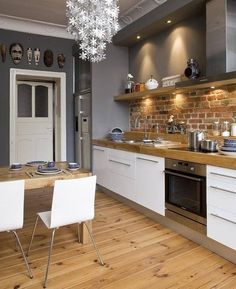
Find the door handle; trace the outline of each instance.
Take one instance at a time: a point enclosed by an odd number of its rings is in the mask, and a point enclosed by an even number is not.
[[[236,192],[229,190],[214,186],[210,186],[210,188],[220,190],[220,191],[227,192],[232,194],[236,194]]]
[[[226,221],[231,223],[236,224],[236,222],[228,219],[224,217],[222,217],[216,214],[213,213],[209,214],[215,217]]]
[[[118,161],[111,159],[109,159],[109,161],[115,163],[127,166],[129,166],[130,168],[131,164],[130,164]]]
[[[153,160],[140,157],[137,157],[138,160],[141,160],[149,162],[158,163],[160,162]]]
[[[218,173],[210,172],[211,175],[214,175],[223,177],[227,178],[236,179],[236,177],[223,174]]]

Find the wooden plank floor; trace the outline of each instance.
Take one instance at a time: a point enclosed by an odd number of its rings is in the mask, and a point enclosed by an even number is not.
[[[93,224],[94,235],[106,265],[103,267],[98,264],[95,252],[90,243],[85,245],[78,244],[76,237],[76,226],[70,226],[62,228],[56,232],[55,242],[49,276],[48,288],[59,289],[65,288],[69,289],[164,289],[168,288],[175,289],[194,289],[198,288],[205,289],[236,289],[236,265],[229,262],[206,249],[147,218],[134,210],[102,193],[98,192],[96,196],[96,218]],[[48,251],[49,232],[40,222],[29,258],[34,277],[32,280],[27,277],[25,268],[20,254],[15,249],[15,241],[10,233],[0,233],[0,289],[15,289],[22,288],[33,289],[42,288]],[[34,190],[26,192],[25,205],[25,218],[24,229],[18,233],[25,250],[28,244],[35,217],[35,212],[50,209],[51,191]]]

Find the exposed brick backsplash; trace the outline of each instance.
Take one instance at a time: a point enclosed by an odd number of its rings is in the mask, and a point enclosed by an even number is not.
[[[233,122],[236,115],[236,85],[225,89],[218,89],[206,91],[197,91],[196,93],[171,95],[165,96],[160,96],[132,101],[130,104],[130,130],[144,130],[144,120],[147,116],[147,127],[149,131],[154,131],[157,123],[161,126],[161,132],[165,131],[165,125],[169,119],[170,115],[174,115],[174,118],[177,122],[184,121],[189,129],[204,129],[211,133],[213,122],[218,121],[221,123],[225,121]],[[137,123],[141,124],[139,128],[137,128]],[[135,126],[135,118],[136,120],[136,129]]]

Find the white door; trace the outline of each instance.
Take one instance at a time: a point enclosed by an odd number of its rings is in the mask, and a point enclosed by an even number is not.
[[[53,160],[53,88],[51,83],[21,81],[17,81],[16,110],[16,136],[15,140],[16,156],[16,162],[24,163],[35,160]]]

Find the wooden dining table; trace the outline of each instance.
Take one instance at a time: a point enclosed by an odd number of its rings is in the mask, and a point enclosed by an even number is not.
[[[21,180],[25,180],[25,190],[36,189],[40,189],[49,187],[53,187],[56,180],[61,180],[79,178],[86,177],[92,175],[91,171],[84,169],[73,170],[68,170],[68,162],[56,162],[55,166],[62,171],[57,174],[44,174],[42,175],[37,173],[37,167],[35,166],[23,165],[21,169],[17,170],[12,170],[8,167],[0,167],[0,182],[6,181]],[[84,224],[81,224],[79,229],[80,237],[80,241],[83,243],[87,243],[89,236]],[[91,227],[92,227],[92,222],[86,222]]]

